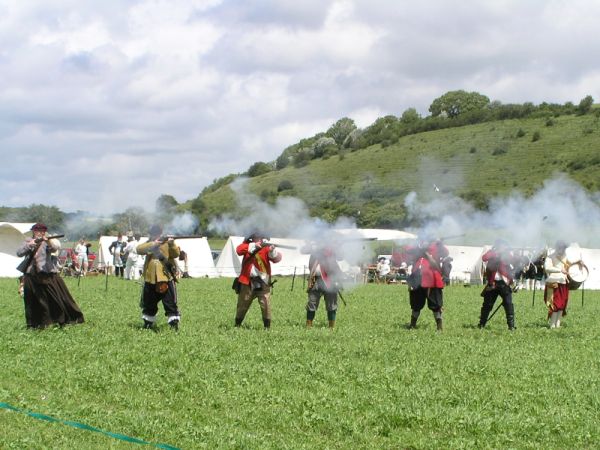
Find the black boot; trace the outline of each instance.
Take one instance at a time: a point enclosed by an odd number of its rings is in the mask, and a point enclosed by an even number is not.
[[[270,329],[271,321],[271,319],[263,319],[264,329],[266,330]]]
[[[145,319],[144,320],[143,328],[146,329],[151,329],[153,326],[153,322],[149,321]]]
[[[235,327],[241,327],[241,325],[243,321],[244,320],[236,317],[235,320]]]
[[[507,315],[507,321],[508,329],[512,331],[516,329],[514,319],[514,314],[510,315]]]
[[[418,317],[412,316],[411,317],[410,322],[409,329],[415,329],[417,323]]]
[[[486,324],[493,305],[490,307],[482,306],[480,314],[480,320],[478,326],[478,328],[482,329],[484,328]]]
[[[440,331],[440,333],[443,329],[442,323],[443,324],[442,318],[436,318],[435,321],[436,321],[437,331]]]
[[[170,322],[169,321],[169,325],[174,331],[178,331],[179,329],[179,319],[178,321],[177,319]]]

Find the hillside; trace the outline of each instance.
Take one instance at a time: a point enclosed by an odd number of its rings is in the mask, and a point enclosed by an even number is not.
[[[553,117],[504,120],[426,132],[402,137],[394,144],[384,147],[376,145],[323,159],[313,159],[307,166],[296,168],[291,166],[248,179],[248,189],[266,201],[273,201],[280,195],[295,196],[305,201],[312,215],[331,221],[342,215],[355,217],[360,227],[410,226],[403,200],[413,190],[426,200],[435,194],[434,183],[441,191],[451,193],[468,201],[480,209],[486,209],[490,198],[518,191],[529,197],[548,178],[558,171],[565,173],[589,191],[597,191],[600,187],[600,120],[596,114]],[[203,194],[186,207],[201,206],[200,216],[213,217],[235,209],[235,195],[228,184]]]

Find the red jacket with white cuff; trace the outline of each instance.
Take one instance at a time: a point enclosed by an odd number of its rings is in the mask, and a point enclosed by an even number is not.
[[[270,262],[277,263],[282,260],[282,255],[278,252],[274,246],[267,245],[263,247],[260,242],[244,242],[237,246],[236,251],[238,255],[243,256],[242,263],[241,272],[238,278],[240,283],[246,285],[250,285],[251,278],[255,276],[261,277],[266,283],[270,283],[271,269]]]

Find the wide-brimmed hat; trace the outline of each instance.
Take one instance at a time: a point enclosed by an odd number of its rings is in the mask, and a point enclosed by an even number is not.
[[[42,223],[36,223],[31,227],[31,231],[47,231],[48,229],[46,225]]]

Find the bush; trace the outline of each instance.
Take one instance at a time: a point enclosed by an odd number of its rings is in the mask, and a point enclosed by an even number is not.
[[[293,183],[288,180],[282,180],[279,184],[277,190],[279,192],[286,191],[284,190],[289,190],[293,189]]]
[[[554,121],[550,118],[546,121],[545,125],[548,127],[552,126],[554,125]]]
[[[526,132],[522,129],[520,127],[516,135],[519,138],[525,136]]]
[[[534,142],[538,141],[541,137],[539,131],[535,131],[532,136],[532,142]]]
[[[507,152],[507,149],[502,147],[497,147],[492,151],[492,155],[495,156],[496,156],[508,153]]]
[[[469,153],[473,154],[477,152],[476,146],[475,148],[474,146],[470,148]]]

